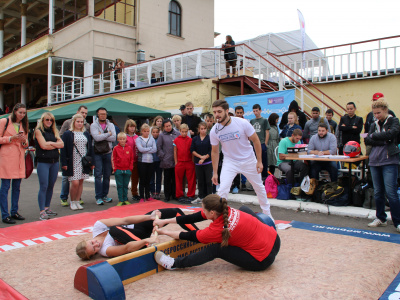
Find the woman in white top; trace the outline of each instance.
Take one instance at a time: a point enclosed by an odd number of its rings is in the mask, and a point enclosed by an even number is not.
[[[153,222],[158,214],[159,219],[168,219],[184,215],[181,209],[177,208],[168,208],[149,212],[145,215],[133,216],[122,218],[117,218],[103,219],[96,222],[93,227],[93,238],[89,240],[78,243],[76,250],[77,255],[84,260],[88,260],[97,253],[105,257],[113,257],[118,256],[139,250],[155,242],[155,238],[151,236],[153,229]],[[185,230],[190,231],[199,229],[193,224],[180,225]]]

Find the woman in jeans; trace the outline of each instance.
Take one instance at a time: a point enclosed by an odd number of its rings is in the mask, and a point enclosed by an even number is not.
[[[61,161],[63,173],[63,176],[67,176],[71,184],[70,191],[70,207],[72,210],[83,209],[79,202],[82,192],[84,179],[89,179],[89,174],[94,167],[94,165],[89,168],[84,168],[82,164],[82,158],[87,155],[93,158],[94,157],[91,137],[89,133],[85,131],[83,115],[77,114],[72,117],[71,128],[62,135],[62,139],[64,143],[64,147],[61,151]]]
[[[399,121],[396,117],[392,117],[388,112],[388,104],[383,101],[377,101],[372,103],[372,111],[376,121],[371,124],[367,137],[365,137],[365,144],[372,146],[371,152],[369,156],[369,164],[371,172],[374,189],[374,195],[376,203],[376,219],[367,225],[370,227],[378,227],[387,226],[385,207],[385,193],[389,201],[391,215],[393,223],[397,231],[400,232],[400,201],[397,192],[397,184],[399,157],[398,139],[400,128]]]
[[[274,222],[267,216],[267,224],[260,220],[256,214],[246,207],[242,207],[238,210],[228,207],[227,200],[217,195],[213,194],[205,197],[202,202],[203,210],[197,213],[164,220],[155,220],[153,224],[159,226],[158,233],[167,235],[175,239],[187,240],[193,242],[206,244],[211,243],[215,243],[198,252],[189,255],[185,257],[176,258],[172,258],[160,251],[155,252],[155,261],[166,269],[183,268],[197,266],[219,258],[245,269],[253,271],[261,271],[266,269],[273,263],[280,248],[280,239],[275,229]],[[207,219],[213,222],[205,229],[187,232],[183,231],[172,231],[160,227],[170,223],[184,224],[195,223]]]
[[[46,111],[46,113],[42,114],[41,118],[35,130],[34,137],[36,150],[37,172],[40,186],[38,196],[38,201],[40,212],[40,220],[46,220],[50,218],[50,216],[57,216],[56,212],[50,210],[50,203],[52,198],[54,185],[57,179],[59,167],[59,149],[63,148],[64,144],[60,137],[59,132],[56,127],[54,115]]]
[[[18,213],[18,204],[19,200],[21,179],[26,177],[25,168],[25,149],[28,145],[27,139],[29,130],[28,119],[26,113],[26,106],[18,102],[14,107],[11,114],[8,118],[3,118],[0,122],[0,142],[1,146],[0,151],[0,176],[1,180],[0,197],[0,203],[2,219],[3,223],[10,224],[15,224],[15,220],[22,220],[26,219]],[[8,211],[8,193],[11,184],[12,188],[11,195],[11,217]]]

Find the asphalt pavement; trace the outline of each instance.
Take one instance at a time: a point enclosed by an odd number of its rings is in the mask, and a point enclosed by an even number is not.
[[[371,212],[368,214],[353,213],[351,212],[365,210],[361,208],[347,207],[339,208],[345,212],[347,211],[351,213],[341,213],[337,215],[334,207],[331,207],[331,215],[322,209],[315,209],[316,203],[307,203],[295,201],[271,200],[271,210],[273,217],[277,220],[291,221],[293,220],[317,224],[342,227],[346,227],[392,233],[396,232],[391,220],[387,227],[371,228],[367,227],[367,223],[372,221],[366,217],[371,217]],[[117,196],[117,191],[115,186],[110,187],[109,197],[114,198],[113,202],[98,206],[95,202],[95,191],[93,182],[84,182],[84,187],[82,197],[84,204],[84,210],[77,211],[73,211],[68,207],[62,207],[60,203],[61,181],[60,176],[55,185],[51,209],[57,212],[59,217],[86,212],[91,212],[105,210],[118,203]],[[21,189],[19,205],[19,213],[25,217],[26,221],[15,221],[19,224],[33,222],[39,220],[39,209],[37,199],[39,184],[37,175],[34,172],[29,179],[23,179],[21,185]],[[254,192],[246,191],[229,197],[229,205],[235,208],[239,208],[244,203],[256,212],[261,212],[260,206],[256,205],[257,199]],[[10,227],[15,225],[4,224],[1,221],[0,228]],[[170,203],[181,204],[177,201],[171,200]],[[190,206],[202,206],[200,205],[187,205]]]

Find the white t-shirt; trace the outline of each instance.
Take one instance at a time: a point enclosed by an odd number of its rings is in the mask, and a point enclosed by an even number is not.
[[[111,236],[108,232],[105,238],[99,251],[100,254],[105,257],[108,257],[106,253],[107,248],[111,246],[115,246],[119,245]],[[109,231],[110,228],[108,227],[103,223],[99,221],[97,221],[94,225],[92,233],[94,238],[102,233],[106,231]],[[130,225],[124,226],[123,227],[134,229],[134,224]]]
[[[213,127],[210,132],[210,139],[211,145],[216,146],[221,142],[222,150],[224,157],[234,161],[248,160],[255,157],[252,147],[248,138],[256,132],[253,127],[249,122],[244,119],[235,117],[231,117],[230,123],[226,126],[216,123]]]

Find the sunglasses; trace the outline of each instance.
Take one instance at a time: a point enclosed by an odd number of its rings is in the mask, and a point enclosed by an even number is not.
[[[53,122],[55,120],[51,119],[44,119],[44,121],[49,121]]]

